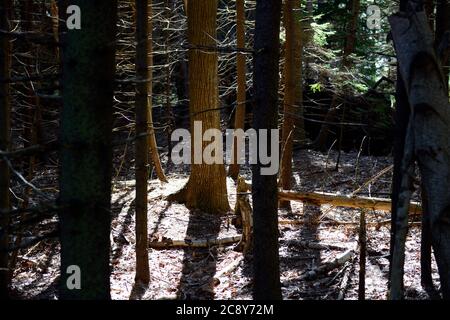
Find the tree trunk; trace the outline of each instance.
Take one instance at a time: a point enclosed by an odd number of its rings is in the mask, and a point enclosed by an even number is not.
[[[404,150],[406,135],[410,114],[410,108],[408,98],[398,65],[397,66],[396,96],[395,94],[396,104],[394,118],[395,125],[394,134],[393,160],[394,164],[393,172],[391,202],[392,200],[391,213],[390,252],[390,262],[389,276],[391,273],[392,260],[396,229],[397,207],[401,184],[402,173],[401,168]],[[407,6],[408,0],[400,0],[399,9],[400,12],[405,12]],[[388,286],[390,287],[390,282],[388,282]]]
[[[149,141],[149,147],[151,159],[157,175],[158,179],[163,182],[168,182],[161,164],[154,127],[152,111],[152,78],[153,56],[152,32],[153,28],[152,23],[152,1],[147,1],[149,7],[148,12],[148,18],[144,22],[148,24],[145,28],[146,36],[139,35],[143,41],[148,42],[142,46],[146,46],[146,66],[141,71],[142,73],[137,77],[142,76],[142,79],[148,79],[144,84],[148,87],[145,92],[146,96],[147,109]],[[142,93],[144,91],[138,90]],[[138,84],[139,87],[141,84]]]
[[[352,64],[351,59],[350,61],[349,56],[354,52],[356,44],[357,29],[359,16],[360,12],[360,0],[352,0],[349,4],[351,11],[351,18],[347,27],[347,33],[346,35],[343,53],[342,67],[346,68],[350,68]],[[314,144],[318,149],[323,150],[327,148],[326,144],[328,139],[330,123],[333,122],[338,112],[339,97],[337,93],[338,92],[334,92],[330,107],[324,119],[324,122],[314,143]]]
[[[351,0],[349,5],[351,12],[351,18],[347,28],[347,34],[345,40],[344,50],[343,55],[343,65],[347,68],[351,66],[351,61],[347,58],[355,51],[357,36],[357,30],[358,22],[360,11],[360,0]]]
[[[151,65],[149,65],[149,57],[151,54],[151,37],[148,36],[151,31],[149,20],[151,16],[151,5],[148,0],[136,0],[136,39],[137,43],[136,52],[136,104],[135,108],[136,118],[136,136],[147,133],[148,134],[151,102]],[[149,162],[148,152],[149,148],[149,139],[145,138],[137,139],[135,146],[136,168],[136,199],[135,203],[136,217],[136,272],[135,281],[144,284],[148,284],[150,280],[148,253],[147,211],[147,202],[148,176],[149,172],[148,168]]]
[[[252,166],[252,183],[254,230],[253,260],[254,268],[254,298],[259,300],[264,299],[281,299],[278,241],[278,220],[277,209],[278,205],[277,192],[277,175],[262,175],[260,171],[263,167],[258,158],[258,163]],[[253,116],[253,125],[256,130],[277,128],[280,42],[279,34],[282,0],[258,0],[256,6],[254,56],[254,81],[256,104],[257,108]],[[266,148],[270,151],[270,139],[268,139]]]
[[[448,0],[438,0],[436,7],[436,45],[440,45],[445,39],[445,33],[450,31],[450,11],[449,13],[450,8],[448,4]],[[447,49],[445,53],[441,57],[441,61],[446,82],[448,87],[449,75],[449,63],[450,65],[449,56],[449,50]],[[447,46],[450,46],[448,43]]]
[[[450,144],[448,138],[450,131],[450,111],[444,77],[434,49],[434,36],[428,24],[427,17],[424,12],[409,12],[408,15],[398,14],[390,17],[390,22],[401,73],[408,95],[412,114],[408,130],[406,147],[412,151],[405,152],[404,165],[404,179],[413,173],[411,160],[417,159],[427,200],[427,212],[429,212],[433,247],[440,275],[442,293],[445,299],[450,299],[450,226],[449,222],[450,214],[450,200],[448,193],[450,186]],[[397,235],[395,241],[393,256],[391,280],[391,298],[397,299],[402,297],[401,278],[404,260],[404,242],[406,237],[405,216],[405,210],[408,206],[411,192],[406,189],[411,183],[402,183],[405,187],[401,191],[408,195],[399,201],[397,215]]]
[[[282,137],[280,185],[285,190],[290,190],[292,187],[292,168],[293,146],[293,140],[295,136],[295,132],[299,129],[303,131],[304,128],[296,128],[294,116],[298,111],[302,102],[302,52],[303,46],[302,42],[301,19],[299,14],[300,8],[300,1],[285,0],[284,7],[284,24],[286,32],[285,57],[285,64],[284,71],[285,81],[284,104],[284,118],[282,130]],[[290,208],[289,202],[281,201],[279,207]]]
[[[110,248],[112,147],[111,143],[112,129],[112,109],[115,67],[115,52],[117,5],[116,0],[78,0],[71,2],[80,7],[82,14],[82,30],[68,30],[64,38],[63,59],[63,104],[60,138],[60,205],[63,209],[60,214],[61,242],[61,276],[60,299],[110,299]],[[72,289],[74,274],[68,273],[68,266],[79,266],[81,273],[81,289]]]
[[[235,120],[235,130],[240,129],[244,129],[245,121],[246,97],[246,55],[238,51],[237,56],[237,96]],[[245,0],[236,0],[236,18],[237,48],[245,48]],[[239,174],[240,165],[238,164],[237,153],[238,155],[236,141],[233,141],[234,156],[231,164],[229,168],[229,175],[236,180]]]
[[[189,97],[192,155],[191,175],[187,184],[179,193],[173,195],[168,199],[186,203],[187,207],[199,209],[211,213],[224,213],[230,210],[227,196],[226,179],[226,173],[224,164],[205,164],[203,160],[201,164],[194,164],[194,146],[196,142],[202,145],[202,152],[209,143],[201,142],[204,132],[209,129],[220,129],[220,112],[218,108],[218,60],[217,53],[213,50],[204,49],[204,47],[215,47],[216,29],[217,0],[190,0],[188,4],[188,38],[190,46],[189,53]],[[202,124],[201,137],[194,131],[194,124],[197,120]]]
[[[9,214],[7,213],[10,209],[10,199],[9,195],[10,177],[9,169],[7,163],[0,157],[0,300],[8,298],[9,284],[9,278],[8,261],[9,256],[7,251],[1,250],[7,248],[9,244],[8,239]],[[0,150],[5,151],[9,151],[11,142],[10,137],[11,106],[10,93],[10,84],[5,81],[0,81]],[[11,53],[11,43],[8,37],[0,34],[0,78],[6,79],[10,79]],[[0,29],[7,31],[11,30],[10,22],[12,11],[12,7],[11,0],[2,0],[0,3]]]

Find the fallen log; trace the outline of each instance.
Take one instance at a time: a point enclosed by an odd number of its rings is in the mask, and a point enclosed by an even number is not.
[[[362,197],[348,197],[329,193],[303,192],[298,192],[283,190],[278,193],[279,200],[299,201],[304,202],[314,203],[318,205],[324,204],[328,204],[333,206],[342,207],[371,209],[374,210],[390,212],[391,210],[391,200],[384,198]],[[417,202],[411,202],[410,205],[409,210],[411,214],[422,214],[421,204]]]
[[[186,239],[182,240],[164,239],[160,241],[153,241],[149,242],[149,247],[155,249],[160,249],[183,248],[208,248],[214,246],[223,246],[233,244],[241,241],[242,236],[238,235],[239,236],[235,236],[217,239]]]
[[[344,251],[349,249],[347,248],[342,246],[338,246],[329,244],[324,244],[316,242],[300,240],[280,240],[280,244],[284,244],[288,246],[296,246],[301,247],[305,249],[320,250],[339,250]]]

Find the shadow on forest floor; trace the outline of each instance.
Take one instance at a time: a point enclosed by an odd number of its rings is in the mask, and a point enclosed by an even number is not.
[[[217,259],[218,255],[216,246],[209,248],[188,248],[184,249],[183,263],[180,281],[177,290],[177,298],[185,300],[214,299],[214,277],[217,267]],[[205,234],[210,239],[216,239],[219,235],[221,223],[220,217],[191,210],[185,239],[205,239]]]

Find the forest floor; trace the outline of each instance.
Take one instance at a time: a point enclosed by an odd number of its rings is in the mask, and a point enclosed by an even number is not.
[[[150,249],[151,284],[147,289],[134,288],[134,242],[134,180],[118,181],[114,184],[113,199],[111,295],[113,299],[251,299],[252,256],[234,250],[235,245],[205,248],[192,248]],[[280,210],[280,261],[283,299],[358,299],[359,265],[358,243],[359,217],[361,210],[331,207],[326,205],[320,207],[293,202],[291,212]],[[326,154],[311,151],[301,151],[296,154],[294,161],[295,183],[294,190],[327,192],[344,195],[349,195],[363,185],[368,184],[359,191],[358,195],[389,198],[392,170],[386,169],[386,173],[368,183],[372,178],[392,164],[392,158],[360,156],[356,152],[342,153],[338,170],[336,166],[337,152]],[[184,168],[178,168],[179,172],[169,176],[170,183],[162,184],[155,180],[149,181],[149,236],[151,241],[166,239],[178,240],[191,239],[213,239],[239,235],[240,231],[231,224],[232,212],[225,216],[218,217],[199,212],[192,212],[181,204],[166,202],[165,197],[183,187],[188,177]],[[12,288],[17,299],[56,299],[59,274],[59,245],[57,240],[48,239],[28,249],[20,251]],[[368,224],[367,233],[366,299],[386,299],[390,232],[389,213],[368,211],[366,215]],[[406,244],[405,287],[406,299],[430,299],[420,284],[420,223],[411,223],[408,240]],[[305,277],[308,272],[334,259],[347,250],[354,250],[355,257],[327,272]],[[228,190],[230,205],[234,208],[236,193],[233,181],[228,178]],[[250,168],[243,168],[243,176],[250,181]],[[433,280],[438,283],[436,265],[433,259]],[[311,249],[309,244],[322,244],[321,249]]]

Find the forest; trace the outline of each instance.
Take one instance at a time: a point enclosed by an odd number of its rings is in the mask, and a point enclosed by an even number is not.
[[[0,0],[0,300],[347,300],[450,300],[450,113],[449,102],[450,6],[446,0]]]

